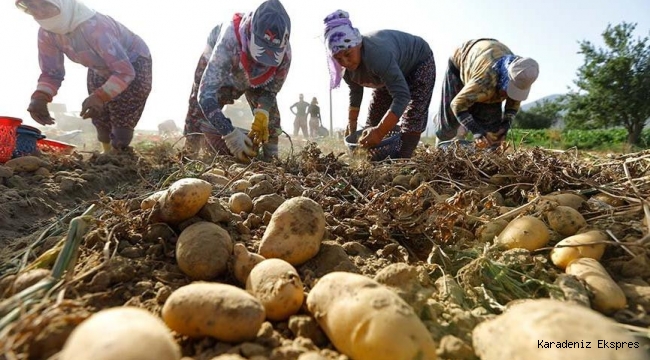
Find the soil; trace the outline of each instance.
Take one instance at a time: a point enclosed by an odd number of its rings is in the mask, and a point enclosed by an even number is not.
[[[650,184],[643,180],[649,174],[644,161],[650,152],[596,157],[538,149],[500,149],[496,153],[453,148],[443,152],[427,147],[419,148],[414,159],[370,163],[338,151],[326,152],[313,143],[272,163],[235,164],[230,156],[189,160],[168,142],[118,155],[82,154],[45,156],[47,164],[32,172],[16,172],[0,165],[0,300],[48,275],[42,271],[17,285],[16,277],[30,269],[52,269],[71,220],[94,205],[92,214],[85,218],[88,230],[79,246],[78,259],[62,285],[35,305],[26,306],[18,318],[0,330],[0,359],[55,359],[73,328],[96,311],[115,306],[138,306],[158,315],[171,292],[192,281],[176,266],[174,251],[179,232],[196,221],[213,221],[228,231],[234,242],[243,243],[249,251],[256,252],[273,210],[284,200],[301,195],[314,199],[325,210],[327,226],[319,254],[297,268],[307,293],[323,275],[337,270],[364,274],[389,287],[413,307],[436,341],[440,359],[477,359],[471,344],[472,329],[479,323],[502,312],[512,301],[549,297],[588,305],[592,294],[584,284],[553,266],[547,248],[534,251],[498,248],[481,236],[482,225],[508,213],[507,220],[520,215],[533,215],[545,221],[538,197],[555,192],[573,192],[585,198],[581,211],[590,229],[608,231],[621,245],[609,245],[601,261],[628,298],[628,307],[609,316],[623,324],[643,329],[650,327],[650,261],[647,242],[638,242],[648,233],[641,201],[650,196]],[[348,359],[333,346],[305,307],[285,322],[265,322],[254,340],[238,344],[223,343],[212,338],[190,339],[175,334],[185,360],[264,359]],[[198,177],[215,182],[211,200],[197,216],[177,225],[150,222],[151,209],[141,210],[142,199],[184,177]],[[262,173],[253,192],[254,210],[250,213],[231,214],[227,207],[232,182]],[[613,206],[590,198],[603,192],[620,201]],[[230,272],[212,281],[241,286]],[[214,175],[217,168],[229,182]],[[555,234],[549,247],[562,238]]]

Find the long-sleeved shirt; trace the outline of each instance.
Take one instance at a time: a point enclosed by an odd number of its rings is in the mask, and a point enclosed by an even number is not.
[[[382,30],[362,35],[361,60],[359,67],[355,71],[344,70],[343,78],[350,87],[350,106],[358,108],[362,103],[364,87],[381,88],[385,86],[392,98],[390,109],[398,118],[402,115],[411,99],[409,87],[406,78],[418,65],[433,56],[432,50],[426,41],[420,37],[399,31],[393,30]]]
[[[81,24],[71,32],[66,34],[57,34],[40,28],[38,34],[39,63],[41,70],[41,74],[38,80],[37,90],[44,92],[54,97],[57,93],[65,77],[64,54],[72,61],[91,69],[108,79],[105,84],[96,90],[95,94],[105,101],[115,98],[126,89],[135,77],[135,71],[132,65],[139,57],[151,57],[149,49],[143,40],[123,25],[106,15],[97,12],[96,15]]]
[[[272,77],[265,84],[253,88],[241,64],[242,50],[236,35],[233,20],[214,27],[208,39],[208,44],[203,54],[208,63],[200,83],[198,95],[198,102],[208,122],[222,135],[228,134],[234,130],[232,123],[223,113],[220,97],[231,97],[233,92],[241,94],[246,92],[247,99],[257,107],[269,111],[270,117],[279,116],[277,111],[270,111],[274,108],[277,109],[277,94],[281,89],[287,77],[291,61],[291,49],[289,44],[283,59]],[[269,123],[279,123],[279,119],[270,118]]]
[[[303,100],[302,100],[293,104],[290,108],[291,111],[294,115],[299,116],[306,116],[307,114],[307,110],[309,106],[309,103]],[[295,108],[296,110],[293,109]]]
[[[468,110],[475,103],[496,103],[506,100],[505,110],[516,113],[519,109],[520,102],[501,95],[498,88],[499,74],[493,66],[501,57],[513,54],[508,47],[494,39],[480,39],[469,41],[463,44],[455,51],[450,60],[459,71],[463,87],[461,91],[455,96],[451,103],[451,109],[457,117]]]

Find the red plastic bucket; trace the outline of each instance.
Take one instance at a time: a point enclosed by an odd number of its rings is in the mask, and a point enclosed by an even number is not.
[[[14,150],[16,142],[16,134],[17,128],[22,124],[22,120],[18,118],[10,117],[0,116],[0,163],[4,163],[12,158],[12,154]]]

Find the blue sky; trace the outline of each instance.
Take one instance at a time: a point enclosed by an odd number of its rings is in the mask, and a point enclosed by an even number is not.
[[[288,80],[278,97],[283,129],[291,130],[293,118],[289,108],[302,92],[308,100],[313,96],[319,97],[324,121],[329,122],[328,77],[322,37],[322,19],[330,12],[340,8],[350,12],[352,23],[363,32],[389,28],[410,32],[426,39],[433,49],[438,73],[431,108],[433,112],[437,112],[440,96],[440,87],[448,58],[456,46],[469,39],[480,37],[493,37],[508,45],[516,54],[535,58],[540,63],[540,77],[533,87],[529,99],[534,100],[552,94],[566,92],[584,58],[577,53],[579,40],[589,40],[601,45],[601,34],[608,24],[617,24],[623,21],[637,23],[636,36],[647,36],[650,30],[650,0],[550,0],[542,1],[512,0],[489,1],[479,0],[401,0],[397,1],[371,0],[283,0],[292,21],[291,41],[294,57]],[[179,125],[183,123],[196,64],[211,28],[220,21],[228,18],[236,11],[247,11],[255,8],[261,1],[191,0],[86,0],[85,3],[125,24],[147,41],[153,55],[154,69],[154,86],[139,128],[152,129],[164,119],[174,119]],[[0,43],[4,48],[0,57],[0,115],[20,117],[28,124],[34,124],[25,110],[39,74],[36,43],[37,24],[31,17],[15,9],[12,0],[0,2]],[[78,111],[86,95],[85,68],[66,60],[67,77],[55,101],[67,104],[69,110]],[[347,88],[333,90],[332,102],[334,127],[344,127],[347,115]],[[364,99],[362,117],[370,97],[370,89],[366,89]]]

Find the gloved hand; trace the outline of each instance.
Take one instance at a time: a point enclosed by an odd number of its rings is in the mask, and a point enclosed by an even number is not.
[[[83,101],[82,105],[82,109],[80,113],[80,116],[85,119],[90,118],[95,118],[100,116],[103,112],[104,105],[104,101],[100,99],[97,95],[93,93]]]
[[[503,128],[496,132],[488,132],[484,135],[475,139],[476,146],[480,148],[485,148],[494,146],[498,146],[499,144],[505,140],[507,134],[508,128]]]
[[[33,119],[37,122],[42,125],[50,125],[54,124],[54,119],[50,115],[47,105],[49,100],[49,96],[39,91],[38,91],[33,94],[29,105],[27,109]]]
[[[349,121],[345,131],[345,135],[346,137],[353,133],[357,131],[357,121]]]
[[[245,163],[249,163],[251,158],[257,155],[256,151],[253,148],[253,141],[247,136],[238,129],[236,127],[232,132],[222,137],[227,147],[232,154],[241,162]]]
[[[257,147],[269,141],[269,132],[268,128],[269,122],[269,115],[268,111],[261,109],[255,109],[253,113],[254,119],[248,136],[252,141],[253,144]]]

